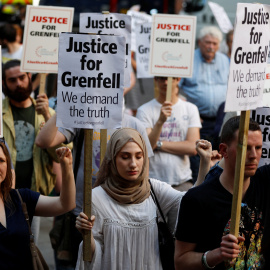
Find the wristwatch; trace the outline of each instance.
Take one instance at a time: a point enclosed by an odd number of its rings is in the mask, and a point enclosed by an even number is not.
[[[160,141],[157,141],[156,145],[156,149],[159,150],[160,150],[163,144],[162,141],[158,140]]]

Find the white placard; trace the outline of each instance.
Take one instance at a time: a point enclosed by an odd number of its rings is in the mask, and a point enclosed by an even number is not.
[[[157,14],[153,16],[151,38],[151,46],[150,57],[149,72],[156,76],[179,77],[192,77],[194,51],[196,27],[196,17],[194,16],[166,15],[168,14]]]
[[[258,4],[244,4],[240,3],[237,5],[236,24],[234,35],[233,44],[231,57],[230,70],[227,93],[225,108],[225,112],[232,111],[242,111],[255,109],[262,106],[262,100],[265,78],[268,53],[268,48],[270,37],[270,17],[269,19],[270,6]]]
[[[125,51],[125,38],[118,36],[81,34],[61,33],[59,40],[59,70],[58,74],[57,113],[57,127],[67,127],[90,129],[113,129],[121,127],[123,99],[124,79]]]
[[[75,8],[42,6],[33,6],[27,5],[24,35],[23,54],[21,62],[21,70],[27,72],[50,73],[58,73],[58,55],[59,33],[64,32],[71,32],[72,30],[74,9]]]
[[[259,163],[259,167],[268,164],[270,164],[270,109],[269,107],[265,107],[261,108],[261,107],[253,111],[252,110],[251,118],[257,122],[260,125],[262,133],[263,140],[262,151],[262,155]]]
[[[227,33],[234,28],[226,12],[223,7],[216,3],[209,1],[208,4],[215,17],[216,20],[222,32],[226,34]]]
[[[126,88],[130,86],[131,62],[131,17],[127,15],[123,14],[109,13],[110,14],[88,13],[80,13],[80,26],[79,28],[81,33],[87,33],[104,34],[124,36],[126,40],[126,46],[125,59],[126,63],[125,68],[125,75],[124,84]]]
[[[136,31],[136,41],[137,39],[136,48],[136,71],[137,78],[150,78],[154,77],[149,73],[149,63],[150,47],[150,43],[151,29],[152,23],[145,23],[137,26]]]
[[[267,66],[266,71],[265,82],[264,86],[263,99],[263,106],[266,107],[270,107],[270,41],[269,41],[268,58]]]
[[[136,30],[139,24],[150,23],[152,22],[152,16],[148,15],[148,14],[133,10],[128,10],[127,13],[127,15],[131,16],[132,19],[131,24],[131,49],[132,51],[136,51]]]

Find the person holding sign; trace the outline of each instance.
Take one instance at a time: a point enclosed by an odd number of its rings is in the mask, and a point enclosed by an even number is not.
[[[147,149],[144,141],[142,137],[136,130],[128,128],[123,128],[114,132],[108,144],[106,154],[100,169],[96,183],[92,193],[92,212],[95,218],[92,216],[91,221],[83,212],[77,217],[76,226],[79,230],[92,230],[93,236],[91,243],[93,252],[93,258],[91,263],[87,262],[83,262],[82,250],[80,247],[76,269],[121,270],[127,269],[132,270],[142,269],[155,270],[162,270],[161,263],[159,257],[158,230],[156,222],[157,212],[157,207],[150,194],[150,182],[165,217],[169,218],[167,223],[172,232],[174,230],[177,214],[181,199],[184,193],[173,189],[170,185],[155,179],[149,179],[148,174],[148,166]]]
[[[41,149],[35,145],[35,138],[40,128],[40,124],[47,120],[54,112],[48,105],[48,100],[45,94],[40,95],[36,101],[30,97],[32,91],[31,74],[20,71],[20,60],[10,60],[3,67],[3,89],[6,97],[3,101],[3,108],[2,112],[3,122],[3,135],[9,146],[13,163],[15,168],[16,178],[16,188],[28,188],[45,195],[49,195],[55,184],[55,176],[52,171],[52,165],[53,161],[59,162],[55,153],[55,149]],[[39,217],[34,219],[32,230],[37,242],[39,230]]]
[[[188,101],[194,104],[198,107],[202,123],[202,128],[200,131],[201,138],[211,141],[211,136],[214,129],[218,109],[220,104],[225,101],[229,71],[229,60],[227,56],[217,51],[222,40],[222,34],[218,28],[211,26],[202,28],[199,34],[199,48],[195,50],[193,76],[190,78],[184,78],[180,81],[179,86],[183,91]]]
[[[155,77],[159,91],[158,97],[138,108],[137,117],[145,125],[149,138],[151,144],[155,154],[150,160],[149,175],[154,178],[159,179],[173,186],[178,190],[183,191],[187,190],[193,186],[192,175],[190,167],[189,156],[196,154],[195,143],[200,137],[199,130],[201,126],[199,114],[197,107],[190,103],[179,99],[178,94],[178,84],[181,78],[173,78],[172,85],[172,101],[166,101],[167,83],[167,77]]]
[[[240,117],[233,117],[227,121],[223,128],[221,136],[220,152],[224,157],[223,170],[218,168],[219,172],[211,173],[211,177],[206,180],[204,184],[187,192],[182,200],[181,205],[176,233],[176,238],[175,263],[176,269],[217,269],[264,269],[264,258],[262,254],[262,247],[261,242],[266,243],[263,238],[266,215],[270,209],[265,207],[268,199],[270,184],[269,180],[270,174],[269,166],[263,166],[256,172],[262,151],[262,133],[260,127],[254,120],[250,119],[244,175],[243,195],[241,216],[240,220],[239,237],[236,237],[229,233],[230,229],[230,220],[232,203],[235,167]]]
[[[21,269],[33,269],[31,252],[30,251],[30,239],[29,230],[25,218],[19,197],[15,189],[12,188],[12,183],[11,160],[7,148],[3,142],[0,142],[0,181],[1,185],[0,190],[0,270]],[[56,154],[60,161],[63,177],[64,184],[62,186],[60,197],[52,197],[40,195],[40,193],[26,189],[19,189],[17,190],[26,204],[30,222],[31,223],[34,215],[43,216],[53,216],[62,214],[74,208],[75,206],[75,187],[72,166],[72,155],[70,149],[64,147],[56,149]]]

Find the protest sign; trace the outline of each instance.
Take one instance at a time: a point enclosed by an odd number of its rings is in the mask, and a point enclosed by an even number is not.
[[[98,129],[117,128],[121,127],[124,80],[125,48],[126,47],[125,38],[119,36],[97,35],[61,33],[59,39],[59,65],[58,78],[57,111],[58,115],[57,120],[57,126],[90,129]]]
[[[149,74],[149,64],[150,46],[150,42],[151,28],[152,24],[150,23],[143,23],[145,24],[140,24],[136,29],[136,41],[137,39],[136,48],[136,71],[137,78],[149,78],[153,77],[153,76]]]
[[[222,32],[226,34],[227,33],[234,28],[226,12],[223,7],[219,5],[216,3],[209,1],[208,4],[215,17],[216,20]]]
[[[150,74],[157,76],[178,77],[191,77],[193,69],[193,62],[196,26],[196,17],[194,16],[166,15],[168,14],[157,14],[153,16],[151,38],[149,70]]]
[[[128,10],[127,13],[127,15],[131,16],[132,20],[131,21],[131,49],[132,51],[136,51],[136,30],[139,25],[152,22],[152,17],[149,15],[145,13],[136,11],[134,10]]]
[[[270,108],[268,107],[260,107],[262,108],[258,108],[251,113],[251,118],[257,122],[260,126],[261,127],[263,140],[262,153],[261,158],[259,163],[259,167],[265,165],[270,164]]]
[[[81,33],[87,33],[104,34],[124,36],[126,40],[125,64],[125,71],[124,86],[129,88],[130,84],[131,64],[131,17],[127,15],[123,14],[114,14],[110,13],[106,14],[92,13],[80,13],[80,26],[79,28]]]
[[[268,107],[270,107],[270,41],[269,41],[268,58],[266,72],[264,88],[263,97],[263,106]]]
[[[25,22],[24,35],[23,56],[21,62],[21,70],[27,72],[50,73],[57,73],[58,69],[58,55],[59,33],[64,32],[72,32],[74,8],[42,6],[29,6],[28,4],[26,12],[26,18]]]
[[[258,4],[247,4],[237,3],[236,25],[234,35],[229,77],[227,95],[225,107],[225,111],[242,111],[254,109],[262,106],[262,98],[265,78],[268,53],[268,48],[270,37],[269,24],[270,26],[269,18],[270,6]]]

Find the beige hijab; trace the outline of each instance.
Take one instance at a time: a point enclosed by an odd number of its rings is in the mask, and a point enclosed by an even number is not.
[[[137,204],[142,202],[150,196],[150,187],[148,179],[148,156],[146,146],[144,141],[140,133],[133,129],[129,128],[123,128],[114,132],[111,137],[108,143],[105,157],[100,168],[95,187],[101,185],[104,190],[115,200],[121,203],[126,204]],[[119,175],[116,165],[115,160],[116,156],[126,143],[131,141],[137,143],[143,152],[144,158],[142,171],[138,178],[134,181],[130,181],[123,178]]]

